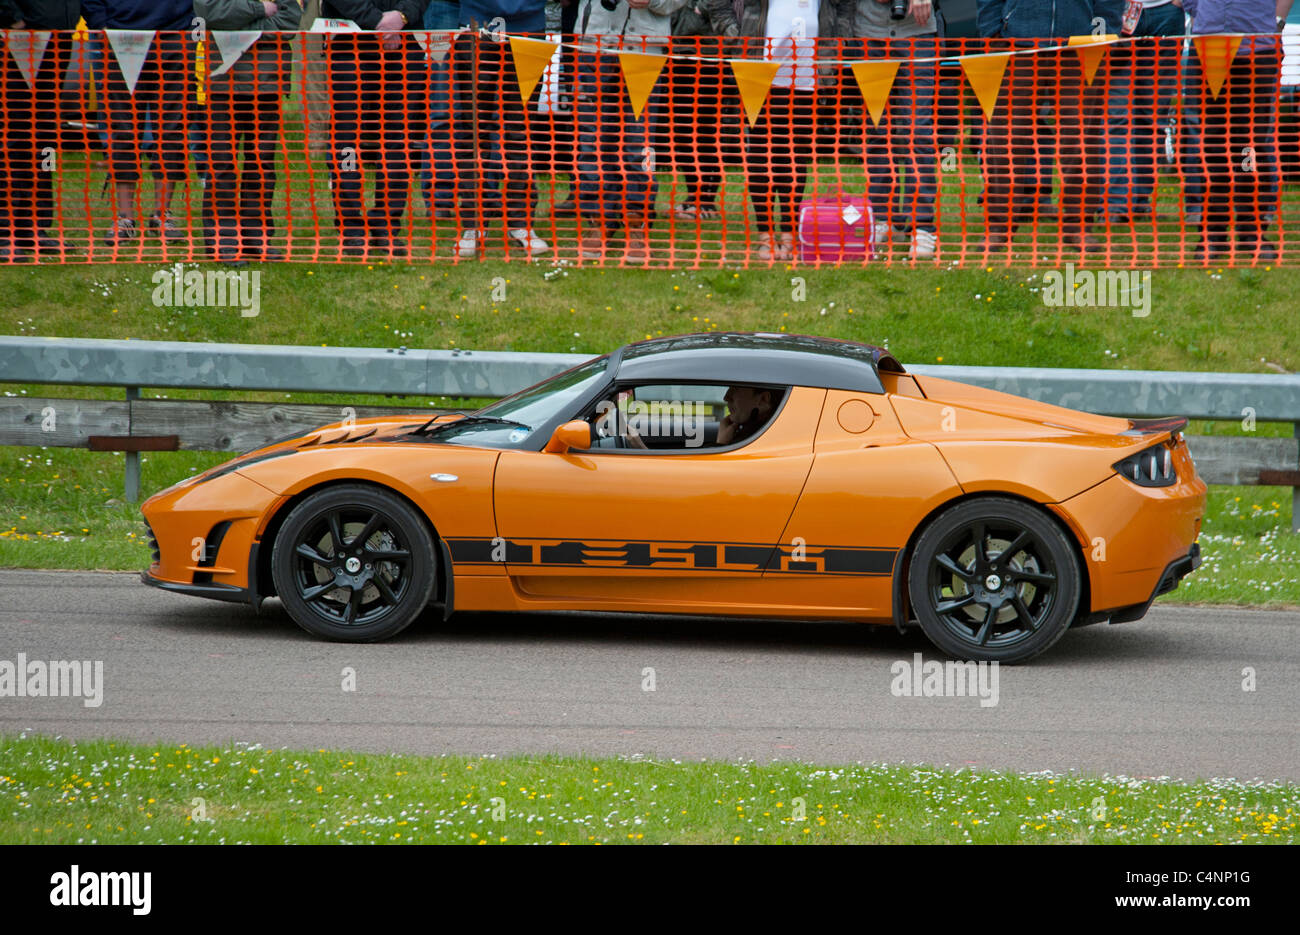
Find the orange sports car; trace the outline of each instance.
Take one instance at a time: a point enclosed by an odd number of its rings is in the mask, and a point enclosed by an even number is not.
[[[796,335],[715,333],[631,343],[473,413],[392,417],[336,424],[252,452],[153,496],[143,506],[155,558],[143,581],[170,591],[254,604],[277,595],[292,618],[310,633],[332,640],[373,641],[395,636],[435,603],[442,612],[570,610],[842,619],[921,628],[935,645],[956,658],[1020,662],[1048,649],[1072,626],[1135,620],[1200,563],[1198,537],[1207,495],[1181,433],[1186,419],[1138,421],[1094,415],[908,372],[884,349],[859,343]]]

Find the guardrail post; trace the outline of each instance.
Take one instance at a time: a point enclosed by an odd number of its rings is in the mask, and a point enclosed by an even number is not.
[[[1292,486],[1292,505],[1291,528],[1291,532],[1300,532],[1300,485]],[[1300,422],[1296,422],[1294,425],[1293,434],[1300,443]]]
[[[129,502],[135,502],[139,501],[141,477],[140,452],[127,450],[125,454],[124,499]],[[140,387],[128,386],[126,390],[126,399],[128,403],[128,435],[131,434],[131,421],[130,403],[140,398]]]

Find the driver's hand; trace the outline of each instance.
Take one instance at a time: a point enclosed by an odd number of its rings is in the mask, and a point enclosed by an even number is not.
[[[719,446],[730,444],[734,437],[737,426],[737,424],[729,411],[725,417],[720,421],[717,436],[716,444]]]

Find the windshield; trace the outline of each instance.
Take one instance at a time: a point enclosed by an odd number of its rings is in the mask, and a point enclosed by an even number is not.
[[[594,359],[479,410],[461,423],[449,423],[439,429],[435,437],[437,442],[488,447],[521,448],[529,447],[529,441],[537,431],[551,431],[560,418],[574,410],[582,399],[604,381],[608,359],[607,355]]]

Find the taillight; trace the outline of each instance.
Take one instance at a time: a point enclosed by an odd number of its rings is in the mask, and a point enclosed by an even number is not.
[[[1146,487],[1163,487],[1173,485],[1178,480],[1174,466],[1172,448],[1164,444],[1145,450],[1114,464],[1114,469],[1122,476],[1134,483]]]

